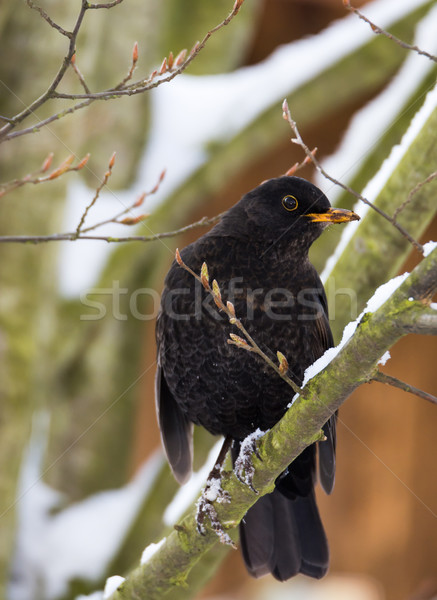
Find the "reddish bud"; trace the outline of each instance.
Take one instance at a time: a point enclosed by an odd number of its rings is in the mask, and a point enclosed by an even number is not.
[[[53,157],[54,156],[53,152],[51,152],[44,161],[42,166],[41,168],[41,172],[46,172],[50,167],[52,163]]]
[[[71,64],[75,64],[76,60],[76,52],[72,55],[71,60]]]
[[[150,74],[149,79],[151,80],[155,78],[158,73],[158,72],[159,71],[155,70]]]
[[[232,341],[228,340],[228,343],[232,343],[240,347],[249,349],[250,347],[246,341],[242,338],[236,334],[230,333],[230,337]]]
[[[138,44],[139,43],[135,42],[133,47],[132,56],[132,61],[134,65],[138,60]]]
[[[167,70],[167,58],[165,57],[161,64],[159,71],[160,76],[161,75],[164,74]]]
[[[142,214],[136,217],[127,217],[120,221],[118,221],[120,224],[132,226],[137,224],[142,221],[146,219],[151,215],[148,214]]]
[[[233,9],[233,13],[235,13],[236,14],[240,9],[244,1],[245,0],[235,0],[234,6]]]
[[[206,263],[205,261],[202,265],[201,270],[201,281],[203,286],[207,289],[209,288],[209,277],[208,268]]]
[[[175,259],[177,263],[181,266],[184,264],[182,259],[178,247],[175,252]]]
[[[74,159],[74,155],[70,155],[62,164],[49,175],[48,179],[50,180],[54,179],[58,177],[70,169],[71,163],[72,163]]]
[[[90,157],[90,153],[87,153],[85,157],[80,161],[76,167],[76,170],[79,170],[83,168],[87,163]]]
[[[165,176],[166,172],[165,168],[161,173],[159,177],[159,179],[157,183],[154,187],[150,192],[150,194],[152,194],[156,193],[159,188],[159,187]]]
[[[185,49],[179,52],[179,53],[176,57],[174,62],[175,64],[175,66],[179,66],[183,63],[185,59],[187,54],[187,50]]]
[[[167,64],[168,62],[168,68],[171,69],[174,63],[174,57],[172,52],[170,51],[168,58]]]
[[[289,366],[288,362],[285,356],[279,351],[277,351],[277,356],[279,363],[279,370],[281,374],[285,374],[288,370]]]
[[[112,170],[113,167],[115,163],[116,152],[114,152],[111,157],[108,164],[109,169]]]
[[[147,194],[145,192],[141,194],[135,202],[132,207],[135,208],[136,208],[142,205]]]
[[[228,310],[230,314],[234,317],[236,316],[235,309],[233,303],[229,301],[227,301],[226,305]]]

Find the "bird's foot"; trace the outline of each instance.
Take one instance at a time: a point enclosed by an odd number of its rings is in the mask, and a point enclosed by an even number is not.
[[[226,532],[218,517],[217,512],[214,506],[214,502],[223,503],[230,503],[230,494],[221,488],[221,478],[209,477],[201,496],[196,505],[197,510],[196,515],[197,530],[201,535],[205,535],[205,528],[204,523],[206,516],[209,520],[212,528],[220,539],[221,543],[229,545],[236,549],[234,542]]]
[[[265,432],[258,429],[248,436],[241,442],[239,454],[234,465],[234,472],[239,481],[248,486],[254,493],[258,494],[258,492],[253,485],[253,479],[255,472],[252,460],[252,453],[261,460],[261,458],[258,452],[257,440],[264,435]]]

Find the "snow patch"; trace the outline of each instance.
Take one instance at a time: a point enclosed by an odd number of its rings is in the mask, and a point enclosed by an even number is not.
[[[140,564],[143,565],[149,561],[151,557],[155,554],[166,540],[166,536],[158,542],[149,544],[144,550],[142,554]]]
[[[382,356],[378,362],[377,364],[384,366],[391,358],[390,352],[388,351],[386,351]]]
[[[340,342],[337,346],[328,349],[322,356],[306,369],[302,386],[303,387],[316,375],[320,372],[332,361],[351,338],[365,313],[371,312],[372,313],[379,309],[405,280],[410,273],[407,272],[392,279],[378,287],[373,295],[368,301],[364,309],[355,321],[350,322],[344,327],[342,338]],[[296,397],[290,402],[292,404]]]
[[[17,548],[13,563],[14,578],[10,586],[10,596],[12,600],[27,600],[40,594],[47,600],[64,596],[68,589],[69,582],[74,578],[96,581],[102,578],[109,563],[113,558],[153,484],[164,460],[162,453],[156,453],[143,466],[132,481],[122,488],[100,492],[53,514],[54,509],[59,509],[62,496],[42,481],[42,468],[48,436],[49,416],[45,413],[35,417],[28,448],[24,454],[19,483],[17,504],[18,514]]]
[[[426,257],[436,248],[437,248],[437,242],[435,241],[429,241],[423,245],[423,256]]]
[[[106,582],[103,594],[103,600],[109,600],[113,593],[117,591],[120,586],[125,580],[125,578],[120,576],[112,576],[107,579]]]

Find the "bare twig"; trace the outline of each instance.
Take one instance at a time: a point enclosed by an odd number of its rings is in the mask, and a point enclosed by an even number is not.
[[[313,159],[308,156],[306,156],[304,160],[300,162],[296,162],[291,168],[286,171],[285,175],[289,176],[293,176],[297,172],[303,168],[305,166],[312,162]],[[316,147],[311,151],[311,155],[314,157],[316,154],[318,149]]]
[[[422,55],[435,62],[437,62],[437,57],[419,48],[418,46],[409,44],[401,40],[378,26],[374,23],[368,18],[358,9],[354,7],[350,4],[350,0],[343,0],[343,3],[346,9],[355,14],[362,20],[368,24],[369,24],[373,32],[378,35],[382,35],[386,37],[391,40],[404,49],[414,51],[420,55]]]
[[[206,291],[211,294],[217,307],[226,314],[229,320],[230,324],[235,325],[243,334],[245,339],[231,332],[228,343],[258,355],[292,388],[295,393],[302,394],[302,389],[287,375],[288,367],[288,362],[284,355],[280,352],[277,353],[279,364],[275,364],[261,349],[249,333],[241,322],[236,316],[234,305],[229,301],[225,304],[222,299],[220,288],[216,280],[214,279],[211,286],[209,282],[208,268],[205,262],[203,263],[200,276],[195,273],[182,259],[178,249],[176,251],[175,258],[178,264],[200,282]]]
[[[415,395],[432,403],[437,405],[437,397],[434,396],[415,387],[396,378],[386,374],[378,370],[373,376],[371,380],[390,385],[397,388]]]
[[[0,141],[14,136],[9,133],[15,126],[23,121],[49,100],[54,94],[57,88],[61,82],[68,68],[71,64],[72,57],[75,53],[76,40],[88,6],[87,0],[82,0],[81,7],[72,32],[67,32],[62,29],[63,35],[67,36],[70,41],[68,51],[59,69],[52,82],[44,93],[40,97],[35,100],[25,109],[15,116],[5,125],[0,130]],[[30,2],[29,6],[36,9],[47,22],[57,30],[60,31],[59,25],[58,27],[50,20],[44,16],[44,12]]]
[[[138,61],[138,43],[136,42],[135,41],[132,53],[132,62],[129,70],[127,74],[123,80],[116,86],[116,89],[121,89],[125,87],[127,83],[131,80]]]
[[[393,215],[393,220],[396,221],[399,214],[412,200],[416,193],[425,185],[429,183],[437,177],[437,170],[431,174],[423,181],[419,182],[409,193],[407,198],[395,211]]]
[[[71,65],[79,80],[79,81],[86,93],[90,94],[91,92],[88,86],[85,81],[83,76],[77,65],[76,60],[76,52],[72,57],[71,61]]]
[[[85,92],[80,94],[59,93],[57,90],[68,68],[72,63],[72,59],[75,53],[77,36],[87,9],[105,8],[109,9],[121,3],[121,0],[100,4],[89,4],[86,0],[82,0],[81,8],[72,32],[62,31],[70,40],[69,49],[57,74],[47,90],[24,110],[10,119],[6,123],[0,130],[0,141],[9,140],[38,131],[53,122],[87,106],[97,100],[105,100],[141,94],[171,80],[184,71],[205,47],[211,37],[222,28],[229,24],[238,13],[245,0],[236,0],[232,10],[225,19],[206,34],[201,42],[197,42],[189,53],[184,50],[174,59],[172,55],[164,59],[159,70],[155,70],[147,78],[126,85],[131,78],[135,65],[133,64],[127,76],[120,83],[113,87],[96,93]],[[81,100],[76,105],[60,111],[43,120],[39,120],[36,125],[16,131],[11,131],[31,115],[41,106],[52,99]],[[28,0],[29,6],[38,10],[43,18],[56,29],[60,31],[62,29],[51,21],[44,11]]]
[[[64,29],[52,20],[45,11],[31,0],[26,0],[28,6],[32,9],[36,10],[45,21],[53,28],[63,35],[70,39],[72,34]]]
[[[84,235],[84,232],[96,228],[96,226],[82,230],[81,234],[77,237],[76,232],[70,232],[41,236],[14,235],[10,236],[0,236],[0,243],[31,243],[35,244],[53,242],[66,241],[89,240],[101,241],[109,243],[144,242],[151,242],[160,239],[174,237],[199,227],[203,227],[211,225],[220,220],[224,213],[221,213],[211,218],[204,217],[199,220],[188,225],[175,230],[142,236],[123,236],[119,237],[91,235]],[[97,224],[101,226],[109,222],[113,222],[113,219],[112,219]]]
[[[299,146],[303,149],[307,156],[313,163],[315,167],[324,177],[354,196],[361,201],[366,204],[394,226],[418,251],[423,253],[423,246],[416,240],[392,217],[376,206],[366,198],[347,185],[344,184],[326,172],[312,151],[308,147],[303,140],[298,129],[296,122],[292,119],[287,100],[283,101],[283,117],[289,124],[295,136],[291,141]]]
[[[102,181],[97,188],[95,193],[91,201],[87,206],[84,212],[81,217],[80,221],[76,229],[76,237],[79,238],[84,223],[90,209],[94,206],[100,195],[100,193],[103,188],[107,183],[112,173],[112,171],[115,161],[115,151],[111,157],[108,165],[108,169],[105,173]]]

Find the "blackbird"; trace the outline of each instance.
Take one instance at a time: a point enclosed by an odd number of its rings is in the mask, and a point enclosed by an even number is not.
[[[305,370],[333,344],[324,289],[316,270],[309,261],[308,249],[328,225],[359,219],[352,211],[331,208],[327,198],[316,186],[299,177],[283,176],[266,181],[242,197],[222,218],[214,228],[181,251],[183,262],[199,274],[203,262],[207,263],[210,275],[217,280],[224,301],[232,301],[238,317],[263,351],[277,361],[275,353],[279,349],[288,359],[288,374],[298,386],[302,383]],[[166,276],[156,328],[157,348],[156,398],[158,419],[164,448],[175,478],[183,484],[191,474],[193,424],[200,425],[213,434],[221,434],[234,440],[233,457],[235,462],[241,441],[259,428],[264,431],[272,427],[285,413],[294,392],[260,356],[226,343],[230,332],[240,333],[216,307],[212,299],[193,276],[174,262]],[[329,556],[328,545],[315,500],[316,448],[314,444],[304,450],[277,479],[275,491],[260,498],[246,514],[240,525],[240,542],[245,563],[250,574],[257,577],[270,573],[281,582],[300,572],[314,578],[321,578],[328,570]],[[319,479],[324,490],[329,494],[333,488],[335,471],[336,419],[334,414],[324,426],[326,441],[318,444]]]

